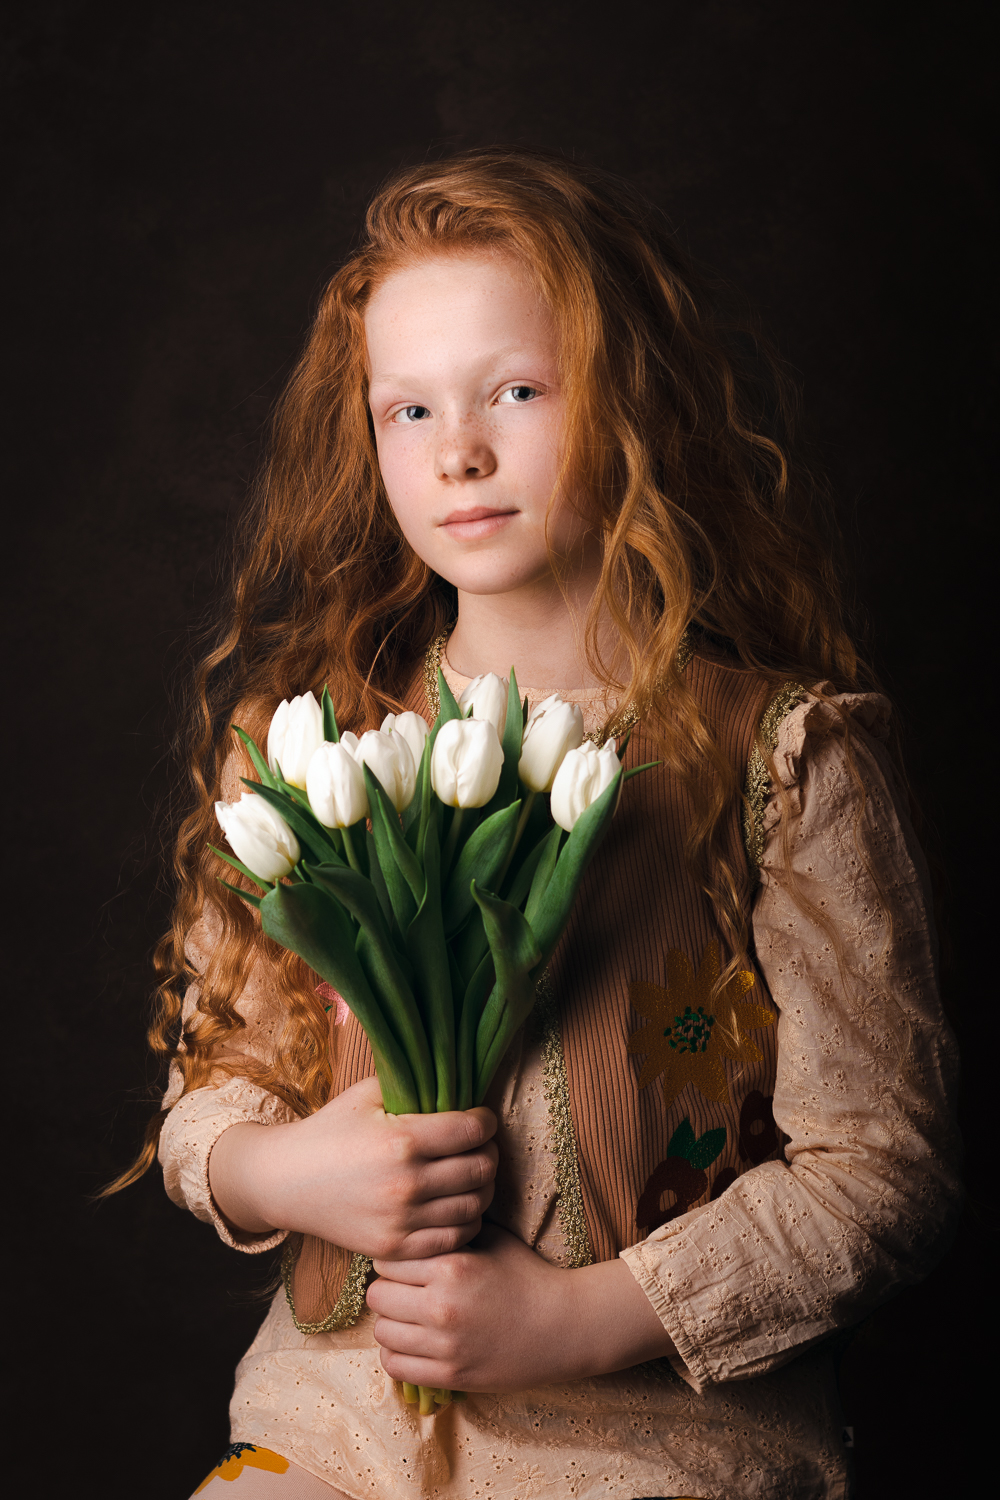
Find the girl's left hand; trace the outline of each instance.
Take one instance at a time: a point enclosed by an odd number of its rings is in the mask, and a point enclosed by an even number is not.
[[[673,1346],[650,1302],[622,1260],[567,1271],[551,1265],[513,1234],[489,1224],[468,1247],[453,1253],[414,1261],[374,1261],[379,1278],[368,1290],[367,1303],[377,1315],[373,1334],[382,1347],[381,1362],[391,1378],[417,1385],[499,1393],[606,1373],[670,1353]]]

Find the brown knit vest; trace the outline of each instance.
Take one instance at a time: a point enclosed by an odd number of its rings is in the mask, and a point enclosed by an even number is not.
[[[729,957],[709,902],[687,869],[683,851],[691,816],[690,799],[679,779],[660,766],[627,782],[612,826],[583,880],[565,935],[554,954],[531,1025],[549,1025],[546,1067],[559,1192],[559,1214],[571,1267],[610,1259],[674,1217],[719,1195],[742,1172],[781,1148],[771,1111],[776,1067],[776,1012],[763,980],[751,963],[714,995],[713,986]],[[285,1284],[296,1325],[307,1334],[351,1325],[363,1309],[371,1261],[313,1237],[295,1237],[285,1255]],[[754,783],[746,774],[771,688],[763,677],[699,650],[684,669],[685,679],[740,785]],[[332,1097],[374,1072],[371,1050],[352,1014],[338,1030]],[[724,839],[747,919],[757,871],[746,864],[741,801],[736,797],[724,818]],[[638,723],[627,750],[626,767],[657,759],[657,748]],[[770,749],[778,720],[802,690],[794,687],[772,699]],[[406,706],[431,717],[419,677],[407,697]],[[757,786],[766,788],[757,751]]]

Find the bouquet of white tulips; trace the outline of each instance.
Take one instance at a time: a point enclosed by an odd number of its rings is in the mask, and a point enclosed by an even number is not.
[[[414,712],[388,716],[379,731],[339,734],[328,689],[281,703],[270,724],[266,759],[244,730],[237,728],[260,779],[236,804],[218,803],[215,811],[234,854],[212,850],[260,888],[262,895],[222,882],[259,910],[264,933],[298,955],[342,996],[367,1034],[388,1113],[460,1110],[481,1103],[503,1055],[534,1004],[536,982],[565,928],[581,877],[613,815],[625,774],[613,739],[600,748],[585,740],[581,710],[553,695],[527,716],[513,671],[507,684],[493,674],[473,681],[457,702],[439,670],[440,713],[432,728]],[[419,1391],[422,1412],[449,1394]]]

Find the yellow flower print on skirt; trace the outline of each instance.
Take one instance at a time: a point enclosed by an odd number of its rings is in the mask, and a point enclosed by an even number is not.
[[[236,1480],[243,1471],[244,1466],[256,1468],[278,1474],[285,1473],[289,1467],[289,1461],[267,1449],[250,1444],[237,1442],[228,1448],[216,1466],[206,1477],[194,1493],[198,1494],[216,1477],[230,1482]]]
[[[760,1062],[762,1053],[746,1032],[773,1025],[776,1013],[769,1007],[741,1001],[742,995],[754,985],[754,974],[738,970],[714,997],[712,991],[720,973],[719,946],[713,941],[706,947],[696,976],[685,953],[671,949],[666,956],[669,989],[644,981],[633,982],[628,989],[631,1006],[652,1023],[639,1028],[628,1040],[628,1053],[647,1055],[637,1084],[641,1089],[663,1074],[662,1087],[665,1106],[668,1110],[687,1083],[693,1083],[707,1099],[722,1104],[730,1102],[724,1059],[740,1062]]]

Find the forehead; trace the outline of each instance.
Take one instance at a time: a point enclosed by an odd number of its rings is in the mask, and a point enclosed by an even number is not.
[[[507,253],[485,249],[440,252],[406,263],[390,272],[377,286],[366,307],[365,325],[373,379],[384,372],[387,358],[394,364],[398,357],[431,359],[448,350],[482,354],[494,349],[538,347],[550,352],[555,341],[552,316],[531,275],[519,261]]]

